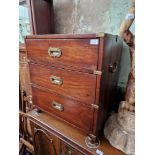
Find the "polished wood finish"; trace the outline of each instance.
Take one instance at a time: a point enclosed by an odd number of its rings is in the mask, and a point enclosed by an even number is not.
[[[51,109],[50,102],[50,98],[53,98],[58,101],[69,110],[72,111],[67,114],[63,115],[63,112],[59,112],[59,117],[64,120],[71,123],[78,128],[81,128],[81,130],[88,134],[91,134],[97,137],[102,133],[102,129],[104,125],[106,119],[114,104],[116,104],[116,91],[119,69],[119,64],[121,56],[122,48],[122,43],[121,39],[116,36],[111,35],[107,34],[102,35],[94,34],[90,34],[62,35],[53,35],[43,35],[27,36],[25,40],[26,44],[27,53],[29,61],[31,78],[32,87],[37,88],[33,89],[33,93],[35,105],[44,111],[49,112],[53,115],[58,116],[58,114]],[[48,50],[51,46],[56,48],[54,52],[58,54],[57,48],[58,49],[62,50],[62,55],[59,57],[55,57],[51,58],[48,54]],[[53,84],[50,79],[50,76],[55,76],[59,78],[54,81],[55,83]],[[83,117],[82,121],[78,121],[81,119],[81,115]],[[37,89],[41,90],[36,91]]]
[[[80,129],[89,132],[87,133],[91,132],[93,125],[93,113],[94,111],[91,105],[86,106],[84,103],[78,102],[74,100],[69,99],[60,95],[55,94],[40,90],[38,88],[32,87],[33,93],[33,100],[35,105],[39,108],[46,111],[46,112],[50,113],[59,117],[64,121],[66,121],[70,123],[71,124],[75,125],[80,128]],[[55,102],[62,105],[63,107],[63,111],[61,111],[57,109],[54,108],[52,104],[54,103]]]
[[[105,153],[103,154],[106,155],[125,155],[125,154],[115,148],[111,146],[107,140],[105,138],[101,139],[100,144],[101,145],[97,148],[88,148],[86,144],[85,143],[86,134],[85,134],[74,128],[51,116],[43,112],[41,113],[37,113],[35,109],[32,111],[31,111],[28,113],[31,124],[32,132],[34,136],[35,128],[40,129],[44,131],[47,135],[53,139],[54,147],[56,151],[57,155],[61,154],[61,153],[65,154],[66,153],[72,152],[73,155],[96,155],[96,151],[97,149]]]
[[[35,148],[35,155],[56,155],[56,146],[58,146],[57,142],[57,138],[55,137],[51,134],[49,134],[45,131],[39,127],[37,126],[35,126],[34,131],[34,137],[33,137]]]
[[[62,64],[67,66],[71,66],[75,68],[84,68],[90,70],[96,70],[97,68],[98,50],[98,46],[94,45],[90,45],[90,39],[49,39],[45,41],[44,39],[34,39],[32,40],[26,39],[27,49],[29,51],[28,54],[29,60],[35,62],[50,65],[57,64],[61,65]],[[61,56],[58,58],[54,58],[56,57],[49,56],[48,51],[49,47],[59,48],[61,52]],[[44,59],[41,58],[45,57],[44,58]]]
[[[42,38],[47,39],[89,39],[98,37],[98,34],[94,34],[96,33],[92,34],[47,34],[43,36],[41,35],[31,35],[27,36],[27,39],[32,39],[30,38],[39,39],[44,39]],[[104,35],[103,33],[102,38]]]
[[[32,10],[33,25],[34,30],[34,34],[45,34],[54,33],[54,18],[53,5],[53,1],[48,2],[50,1],[38,0],[31,0],[32,9],[31,12]]]
[[[36,64],[30,64],[30,69],[31,81],[32,83],[46,88],[52,90],[50,91],[55,92],[62,95],[63,96],[69,97],[76,100],[89,104],[93,104],[95,99],[95,91],[96,77],[95,75],[72,71],[67,70],[55,67],[49,67]],[[53,83],[52,82],[50,78],[51,76],[58,77],[62,80],[62,84],[60,85]]]
[[[113,35],[106,35],[106,36],[100,39],[99,54],[99,58],[98,69],[104,71],[102,75],[101,76],[97,76],[96,93],[96,105],[97,103],[100,105],[100,109],[98,110],[99,111],[95,110],[95,115],[96,119],[95,122],[98,125],[94,126],[93,133],[94,131],[98,137],[100,132],[100,131],[104,125],[104,124],[109,112],[115,110],[114,107],[117,109],[119,102],[116,95],[117,93],[117,85],[119,73],[120,62],[122,50],[122,40],[117,36],[114,37]],[[112,72],[112,70],[110,70],[110,66],[114,64],[115,63],[117,63],[117,68],[115,72]]]

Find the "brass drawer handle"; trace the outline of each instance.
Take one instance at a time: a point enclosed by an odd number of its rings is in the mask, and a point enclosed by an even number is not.
[[[49,47],[48,52],[49,56],[56,58],[57,56],[57,58],[61,56],[62,54],[60,49],[58,48],[53,47]]]
[[[51,75],[53,76],[50,76],[50,80],[52,84],[58,85],[62,85],[63,81],[60,77],[55,76]]]
[[[52,106],[55,110],[56,109],[60,111],[64,111],[64,108],[62,104],[58,103],[55,101],[52,102]]]

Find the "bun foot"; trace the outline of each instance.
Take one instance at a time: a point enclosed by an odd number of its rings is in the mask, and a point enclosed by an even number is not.
[[[37,108],[36,109],[37,114],[38,113],[42,113],[42,110],[41,110]]]
[[[97,137],[91,134],[88,134],[90,135],[86,137],[85,141],[86,145],[90,148],[97,148],[100,144],[100,142],[98,138],[95,138]]]

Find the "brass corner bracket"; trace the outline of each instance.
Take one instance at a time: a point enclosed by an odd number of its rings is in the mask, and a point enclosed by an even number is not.
[[[102,71],[94,70],[93,74],[98,75],[102,75]]]
[[[99,109],[99,106],[94,104],[91,104],[93,108],[98,109]]]

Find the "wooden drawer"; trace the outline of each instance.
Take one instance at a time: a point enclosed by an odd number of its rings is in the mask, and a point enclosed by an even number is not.
[[[79,128],[80,128],[85,132],[89,132],[92,130],[93,120],[93,113],[94,111],[92,107],[82,103],[62,97],[62,96],[47,92],[34,87],[32,87],[33,99],[33,103],[38,107],[44,111],[45,111],[55,116],[55,115],[68,122],[74,125]]]
[[[71,71],[57,68],[53,67],[47,67],[40,65],[34,64],[30,64],[30,68],[31,82],[38,85],[49,89],[52,91],[62,95],[62,96],[66,96],[79,101],[82,102],[84,102],[88,104],[94,104],[95,97],[96,79],[96,75],[78,72]]]
[[[83,68],[91,70],[96,70],[97,68],[98,52],[98,44],[99,40],[98,39],[94,39],[97,44],[97,45],[94,45],[92,39],[36,39],[30,40],[32,39],[26,39],[27,48],[28,58],[29,60],[34,61],[40,63],[51,65],[53,64],[57,64],[66,66],[72,66],[75,68]],[[59,50],[57,51],[56,52],[56,47]],[[50,52],[49,50],[50,48]]]

